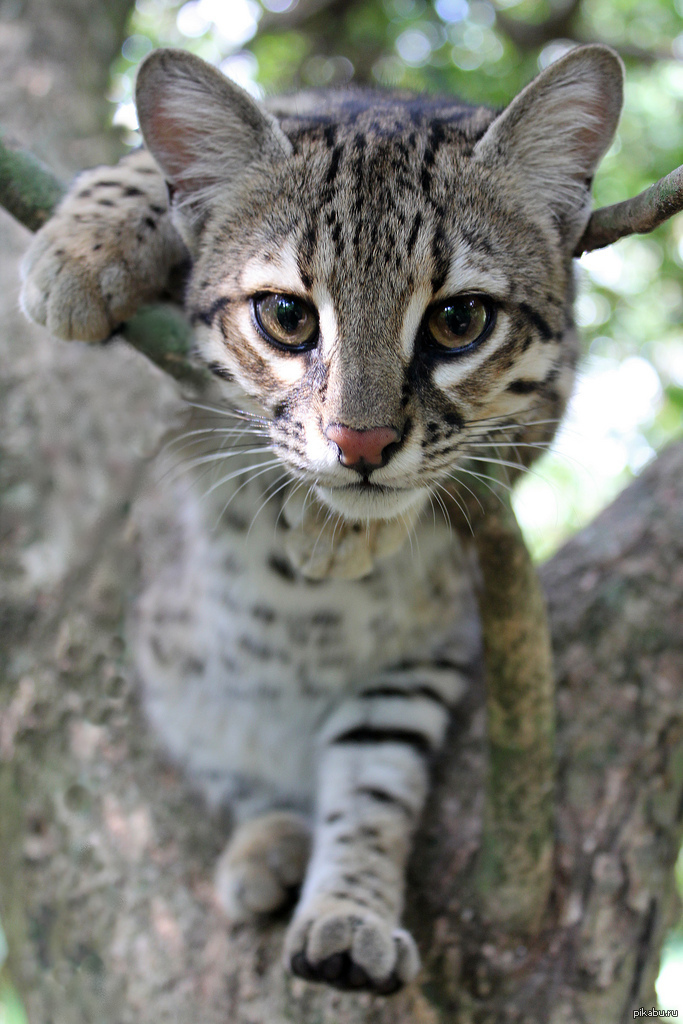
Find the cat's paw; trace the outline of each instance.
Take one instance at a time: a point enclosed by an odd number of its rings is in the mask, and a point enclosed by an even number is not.
[[[164,181],[147,152],[141,151],[126,158],[116,168],[97,168],[82,174],[50,220],[36,234],[23,261],[20,302],[26,315],[56,336],[68,340],[103,341],[142,304],[162,295],[167,289],[171,272],[188,258],[184,245],[171,222]]]
[[[419,952],[412,937],[406,930],[394,927],[372,912],[348,900],[321,898],[297,913],[289,929],[285,944],[285,959],[292,972],[307,980],[322,982],[340,989],[367,990],[377,994],[390,995],[414,979],[420,968]]]
[[[291,903],[302,881],[310,855],[311,839],[309,826],[301,816],[288,812],[274,812],[244,823],[237,829],[217,865],[215,875],[215,887],[218,900],[232,922],[239,922],[277,911]]]
[[[41,230],[33,241],[22,264],[22,287],[20,301],[25,314],[36,323],[47,327],[51,334],[66,340],[101,341],[108,337],[116,325],[135,310],[135,303],[129,301],[130,289],[126,288],[125,273],[116,261],[108,262],[110,254],[104,251],[104,266],[95,257],[97,250],[88,255],[87,248],[93,250],[98,244],[93,237],[78,239],[58,215]]]

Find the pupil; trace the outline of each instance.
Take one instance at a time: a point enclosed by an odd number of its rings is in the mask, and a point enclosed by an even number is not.
[[[453,306],[447,307],[444,311],[444,317],[448,330],[454,334],[461,335],[466,333],[471,323],[471,315],[469,310],[465,305]]]
[[[289,299],[279,299],[277,306],[277,320],[285,332],[294,334],[303,318],[303,312],[299,303]]]

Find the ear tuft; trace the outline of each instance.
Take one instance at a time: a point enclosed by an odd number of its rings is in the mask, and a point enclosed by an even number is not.
[[[160,48],[149,55],[139,69],[136,87],[136,98],[140,127],[146,143],[176,194],[178,204],[190,207],[196,218],[218,193],[224,194],[238,185],[246,170],[253,165],[281,161],[292,151],[292,146],[274,118],[241,88],[221,74],[216,68],[186,51]]]
[[[549,207],[555,219],[569,227],[572,235],[585,225],[588,215],[588,191],[595,170],[611,143],[617,126],[623,99],[623,65],[617,54],[606,46],[590,45],[575,48],[547,68],[496,118],[474,149],[475,158],[485,164],[504,167],[510,186],[522,202]]]

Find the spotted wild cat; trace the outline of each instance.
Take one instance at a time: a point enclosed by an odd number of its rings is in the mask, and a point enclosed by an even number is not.
[[[449,100],[359,91],[297,94],[261,105],[211,67],[185,52],[161,50],[149,55],[138,74],[138,109],[146,147],[114,167],[85,172],[34,242],[26,262],[23,304],[28,314],[62,337],[101,340],[141,303],[164,293],[174,268],[192,259],[184,304],[195,326],[197,352],[214,373],[222,410],[213,426],[188,435],[190,470],[162,473],[140,508],[144,586],[135,612],[132,643],[147,713],[164,746],[211,801],[231,804],[237,826],[216,871],[217,890],[230,918],[240,920],[275,910],[302,887],[286,939],[286,960],[296,975],[388,994],[417,975],[420,960],[413,938],[401,926],[405,866],[429,786],[429,772],[478,645],[468,578],[440,500],[485,472],[486,459],[526,466],[551,439],[571,391],[578,349],[572,318],[572,253],[589,216],[591,176],[612,139],[621,105],[622,71],[618,57],[602,46],[576,48],[545,70],[501,113]]]

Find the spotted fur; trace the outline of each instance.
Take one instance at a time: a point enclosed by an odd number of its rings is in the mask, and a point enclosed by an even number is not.
[[[388,994],[414,977],[420,964],[414,941],[400,924],[406,863],[429,785],[429,773],[478,645],[471,595],[459,550],[440,511],[442,491],[465,487],[494,462],[513,476],[549,444],[569,397],[576,363],[571,256],[588,217],[590,179],[614,132],[621,101],[621,66],[603,46],[576,49],[547,69],[501,113],[452,101],[367,92],[305,93],[259,105],[208,65],[181,51],[157,51],[140,68],[137,106],[148,149],[110,170],[89,172],[39,235],[27,260],[23,306],[57,333],[96,339],[141,301],[167,288],[171,267],[192,260],[185,304],[195,327],[198,353],[216,376],[224,412],[184,436],[196,489],[169,468],[139,511],[146,585],[136,610],[134,646],[148,716],[166,746],[211,801],[231,804],[237,828],[217,871],[217,892],[233,920],[275,910],[302,887],[285,944],[287,965],[305,978]],[[485,297],[487,330],[462,352],[439,349],[428,325],[437,303],[463,295]],[[274,343],[257,320],[259,295],[290,295],[314,312],[318,327],[312,343],[296,350]],[[325,548],[350,551],[366,533],[377,556],[350,579],[333,578]],[[304,563],[292,558],[292,536],[308,522],[315,524]],[[413,534],[397,551],[396,524],[404,516]],[[171,187],[169,210],[158,167]]]

